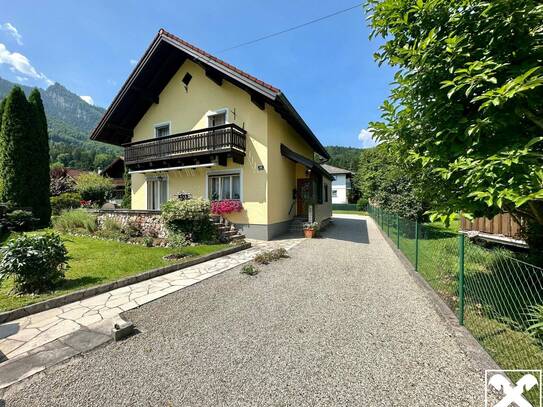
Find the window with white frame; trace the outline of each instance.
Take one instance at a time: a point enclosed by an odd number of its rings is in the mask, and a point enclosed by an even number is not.
[[[213,127],[222,125],[226,124],[226,111],[223,111],[218,113],[209,115],[208,118],[208,127]]]
[[[167,177],[156,177],[154,178],[149,178],[146,180],[147,186],[147,210],[160,210],[161,206],[168,200],[168,181]]]
[[[159,124],[155,125],[154,130],[155,128],[155,136],[156,138],[169,136],[170,134],[170,124],[168,123],[161,123],[163,124]]]
[[[241,200],[241,178],[240,173],[231,173],[229,174],[212,174],[208,175],[208,196],[209,200],[217,200],[230,199]]]
[[[334,189],[332,191],[332,196],[333,198],[337,198],[337,191],[338,190]]]

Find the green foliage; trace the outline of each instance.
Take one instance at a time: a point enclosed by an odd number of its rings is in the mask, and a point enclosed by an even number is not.
[[[428,207],[429,191],[425,186],[431,185],[431,180],[425,176],[425,171],[411,164],[400,159],[400,152],[391,145],[383,145],[368,149],[364,149],[360,156],[359,170],[356,176],[356,182],[361,193],[360,204],[365,206],[369,202],[386,210],[411,219],[420,218]]]
[[[176,233],[170,232],[168,236],[168,247],[182,247],[187,246],[191,243],[190,242],[184,233]]]
[[[33,175],[33,163],[29,153],[33,150],[33,140],[31,136],[33,120],[33,111],[20,87],[14,87],[7,98],[3,108],[2,126],[0,133],[0,178],[1,182],[0,195],[0,201],[19,207],[31,207],[34,203],[34,192],[29,186]]]
[[[371,123],[375,136],[382,141],[398,141],[413,160],[431,171],[441,181],[433,184],[440,198],[432,202],[437,214],[451,215],[461,210],[474,216],[492,216],[498,212],[505,211],[524,218],[529,223],[543,224],[543,136],[543,68],[541,62],[543,58],[542,32],[543,8],[538,0],[498,0],[490,2],[483,0],[369,0],[368,5],[373,36],[384,38],[384,43],[375,57],[381,63],[387,63],[398,68],[390,99],[382,106],[384,123]],[[531,242],[541,248],[543,240],[540,236]]]
[[[123,197],[121,207],[131,209],[131,177],[128,172],[128,168],[125,168],[124,176],[125,184],[124,196]]]
[[[540,341],[543,341],[543,305],[536,305],[531,307],[531,310],[529,314],[529,320],[531,324],[527,329],[528,332]]]
[[[252,264],[248,264],[243,266],[240,273],[252,276],[258,275],[257,274],[261,271],[253,265]]]
[[[40,293],[54,288],[57,284],[63,280],[68,260],[68,253],[60,237],[55,234],[46,234],[48,235],[34,236],[24,235],[16,239],[10,241],[2,250],[3,257],[0,263],[0,278],[13,277],[16,291],[23,293]]]
[[[282,258],[287,258],[289,257],[287,252],[286,249],[282,248],[278,248],[270,251],[267,251],[260,253],[256,256],[255,257],[254,261],[259,264],[268,264],[274,261],[280,260]]]
[[[59,195],[50,197],[52,211],[54,215],[58,215],[65,210],[79,208],[80,206],[81,197],[78,193],[72,192],[67,192]]]
[[[361,197],[357,202],[356,205],[356,209],[359,211],[365,211],[369,203],[369,202],[368,198]]]
[[[32,230],[40,220],[34,217],[31,211],[23,210],[14,210],[6,214],[6,218],[11,229],[17,231],[25,231]]]
[[[353,172],[356,172],[358,168],[358,162],[360,153],[363,149],[351,147],[335,146],[327,146],[326,149],[330,155],[330,159],[325,163],[333,166],[349,170]]]
[[[83,200],[88,200],[98,204],[102,205],[111,194],[113,190],[113,185],[111,179],[99,175],[95,173],[86,173],[79,176],[76,182],[76,188]]]
[[[187,240],[195,242],[208,241],[215,239],[215,231],[210,220],[210,202],[203,199],[190,199],[186,200],[171,200],[162,205],[161,210],[161,216],[166,226],[171,233],[183,235]]]
[[[51,162],[61,162],[68,167],[89,170],[96,170],[96,155],[105,154],[109,157],[108,163],[121,153],[121,148],[89,140],[88,135],[95,126],[105,111],[101,107],[92,106],[81,100],[79,96],[69,91],[59,84],[55,84],[40,92],[46,112],[50,144],[50,150]],[[0,78],[0,99],[4,98],[16,84]],[[33,89],[26,86],[21,86],[26,95],[30,95]]]
[[[96,236],[106,239],[110,239],[120,241],[129,241],[129,235],[125,233],[123,226],[115,220],[110,218],[105,218],[102,223],[99,229],[95,233]]]
[[[47,121],[41,97],[38,89],[34,88],[28,98],[33,115],[33,129],[29,129],[27,136],[32,139],[31,148],[28,153],[27,160],[27,164],[31,166],[33,174],[27,181],[27,187],[33,192],[33,201],[31,205],[34,214],[39,220],[39,226],[49,226],[51,219],[51,207],[49,198],[50,194],[49,157],[49,147]]]
[[[57,230],[66,233],[94,233],[97,229],[97,221],[96,216],[83,209],[75,209],[62,212],[59,216],[53,218],[53,227]]]

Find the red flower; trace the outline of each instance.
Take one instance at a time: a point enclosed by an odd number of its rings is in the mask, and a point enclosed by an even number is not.
[[[212,201],[211,204],[211,212],[218,215],[222,215],[231,213],[236,212],[240,212],[243,208],[242,204],[239,200],[225,199],[226,200]]]

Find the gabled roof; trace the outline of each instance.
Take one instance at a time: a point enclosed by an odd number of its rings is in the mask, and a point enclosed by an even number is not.
[[[316,152],[325,158],[329,158],[329,154],[285,96],[279,89],[237,68],[172,34],[160,28],[158,33],[116,96],[100,121],[91,134],[91,139],[117,145],[121,145],[130,141],[132,137],[134,128],[145,113],[153,103],[159,103],[159,96],[161,92],[173,76],[187,59],[194,61],[204,68],[207,76],[219,83],[224,79],[247,91],[251,96],[251,100],[263,110],[265,102],[272,106],[303,138]]]
[[[321,165],[325,168],[328,173],[333,174],[344,174],[353,175],[353,172],[349,170],[344,169],[337,167],[336,167],[326,164]]]

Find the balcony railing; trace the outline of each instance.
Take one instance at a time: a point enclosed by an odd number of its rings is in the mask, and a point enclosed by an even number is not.
[[[125,165],[149,162],[159,160],[165,160],[192,156],[234,152],[244,154],[246,147],[246,131],[235,124],[226,124],[224,125],[181,133],[159,138],[150,139],[132,143],[125,145]]]

